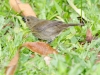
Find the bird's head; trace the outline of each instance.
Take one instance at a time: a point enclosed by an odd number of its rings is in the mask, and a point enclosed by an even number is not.
[[[29,27],[33,27],[36,23],[38,20],[39,19],[33,16],[27,16],[23,18],[23,20],[27,25]]]

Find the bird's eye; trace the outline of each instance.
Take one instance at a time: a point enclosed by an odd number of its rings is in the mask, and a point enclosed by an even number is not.
[[[29,19],[26,20],[29,21]]]

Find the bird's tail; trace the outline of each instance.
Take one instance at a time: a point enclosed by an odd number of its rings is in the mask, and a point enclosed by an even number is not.
[[[84,26],[84,24],[82,23],[78,23],[80,24],[67,24],[67,26]]]

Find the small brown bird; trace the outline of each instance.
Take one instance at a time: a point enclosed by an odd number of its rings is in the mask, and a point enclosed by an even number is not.
[[[38,38],[44,40],[50,41],[54,40],[55,37],[63,30],[69,27],[70,26],[80,26],[84,25],[80,23],[81,24],[67,24],[63,22],[59,21],[55,21],[45,20],[41,20],[33,16],[28,16],[24,18],[25,21],[27,26],[28,26],[34,35]]]

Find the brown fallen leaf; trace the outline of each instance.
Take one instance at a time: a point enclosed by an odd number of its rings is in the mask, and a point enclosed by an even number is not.
[[[14,10],[19,13],[21,12],[20,8],[19,8],[18,4],[22,2],[19,0],[9,0],[9,3],[13,10]]]
[[[26,4],[19,4],[20,9],[22,12],[22,16],[32,16],[36,17],[36,15],[34,11],[33,11],[31,7],[28,3]]]
[[[23,46],[19,47],[18,51],[11,61],[10,62],[6,68],[5,74],[8,75],[14,75],[15,70],[16,70],[19,58],[19,53],[22,47]]]
[[[14,75],[14,73],[16,69],[19,57],[19,50],[14,57],[10,62],[6,69],[6,73],[5,71],[6,75]]]
[[[50,65],[51,58],[49,56],[45,56],[44,58],[46,65]]]
[[[50,46],[50,45],[44,42],[27,42],[25,43],[21,46],[16,54],[10,62],[6,68],[5,74],[8,75],[14,75],[15,71],[16,70],[19,58],[19,53],[22,47],[26,47],[32,51],[32,52],[36,52],[40,54],[40,55],[44,55],[45,56],[44,59],[47,65],[49,65],[51,58],[47,56],[48,54],[57,53],[58,53],[56,50],[51,47]]]
[[[86,33],[86,41],[90,43],[93,39],[92,33],[90,29],[88,29]]]
[[[21,13],[22,16],[32,16],[36,17],[36,15],[32,8],[31,7],[28,3],[23,3],[19,0],[9,0],[10,5],[12,8],[14,10],[19,13]]]
[[[27,42],[22,45],[26,47],[29,49],[33,52],[39,53],[39,54],[44,56],[44,58],[46,65],[50,65],[50,60],[52,59],[48,56],[49,54],[58,53],[56,50],[51,47],[50,46],[50,45],[44,42]]]
[[[96,63],[100,63],[100,52],[98,52]]]
[[[32,54],[31,53],[30,58],[34,58],[35,56],[36,55]]]
[[[56,50],[51,47],[50,46],[50,45],[44,42],[27,42],[22,45],[26,47],[29,49],[33,52],[39,53],[41,55],[47,56],[49,54],[58,53]]]

